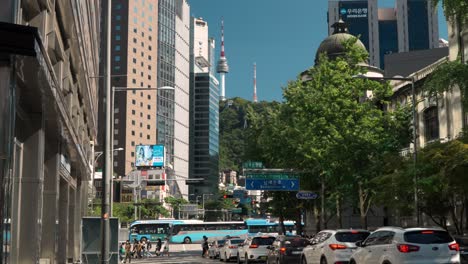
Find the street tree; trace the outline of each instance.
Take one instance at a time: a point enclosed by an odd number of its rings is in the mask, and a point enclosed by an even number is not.
[[[382,167],[388,154],[397,153],[408,142],[404,142],[398,137],[402,134],[409,134],[406,120],[401,120],[403,110],[398,108],[393,111],[383,111],[389,103],[385,100],[393,94],[388,83],[359,78],[355,77],[367,71],[362,63],[367,59],[368,53],[356,44],[357,38],[343,42],[347,52],[333,61],[322,55],[316,65],[307,71],[308,81],[300,79],[290,82],[284,90],[284,104],[272,110],[268,118],[252,115],[252,120],[258,137],[256,146],[262,150],[264,159],[270,162],[303,171],[306,178],[301,180],[302,188],[316,188],[319,182],[321,205],[320,220],[323,226],[327,220],[325,214],[326,198],[341,201],[343,193],[353,193],[356,198],[361,215],[361,226],[367,228],[367,214],[374,198],[373,178],[383,174]],[[334,204],[340,207],[340,202]]]

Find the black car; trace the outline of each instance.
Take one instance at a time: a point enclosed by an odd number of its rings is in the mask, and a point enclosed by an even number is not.
[[[305,238],[299,237],[283,236],[279,236],[272,245],[268,247],[269,250],[267,260],[267,264],[272,264],[295,263],[299,263],[302,251],[306,246],[310,244],[309,240]]]
[[[459,245],[460,253],[460,258],[461,264],[468,264],[468,237],[464,236],[465,237],[454,237],[456,241]]]

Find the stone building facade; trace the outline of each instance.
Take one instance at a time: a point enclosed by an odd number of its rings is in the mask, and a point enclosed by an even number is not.
[[[0,14],[0,30],[3,39],[0,43],[0,182],[0,218],[3,222],[1,240],[0,263],[75,263],[81,259],[81,218],[86,212],[88,185],[90,179],[97,126],[97,78],[92,78],[99,75],[98,59],[99,55],[98,41],[100,32],[99,23],[100,1],[88,0],[32,0],[28,1],[2,0]]]

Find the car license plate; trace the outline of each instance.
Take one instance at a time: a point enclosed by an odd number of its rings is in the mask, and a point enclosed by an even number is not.
[[[260,259],[262,260],[266,260],[268,258],[265,256],[261,256]]]
[[[297,255],[297,254],[301,254],[303,252],[301,251],[292,251],[292,254]]]

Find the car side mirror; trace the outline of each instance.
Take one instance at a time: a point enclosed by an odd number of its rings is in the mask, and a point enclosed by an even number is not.
[[[362,241],[358,241],[355,243],[357,247],[365,247],[365,245]]]

